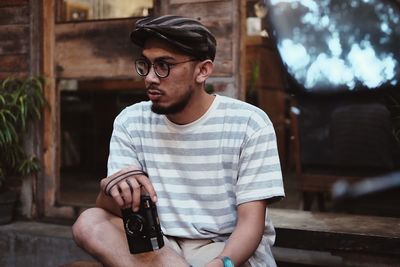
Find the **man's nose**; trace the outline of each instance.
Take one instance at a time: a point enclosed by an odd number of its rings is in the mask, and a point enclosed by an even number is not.
[[[154,66],[152,65],[151,64],[149,71],[149,72],[146,76],[145,78],[146,82],[153,83],[159,83],[160,79],[155,72]]]

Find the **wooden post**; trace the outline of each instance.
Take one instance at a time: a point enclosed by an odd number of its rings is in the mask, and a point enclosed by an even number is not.
[[[74,212],[72,207],[56,207],[56,199],[59,177],[59,141],[59,93],[56,87],[54,63],[55,31],[55,0],[46,0],[42,2],[41,10],[42,18],[41,22],[42,38],[42,63],[41,65],[42,69],[41,73],[46,78],[46,84],[44,88],[45,93],[45,97],[50,107],[45,109],[44,114],[43,145],[43,173],[39,180],[40,200],[39,212],[46,217],[73,218]]]
[[[246,15],[247,0],[240,0],[238,4],[239,6],[238,22],[239,36],[238,40],[240,44],[239,49],[239,57],[238,61],[239,67],[238,67],[240,75],[238,75],[238,80],[237,84],[239,85],[238,91],[239,99],[246,101],[246,70],[247,72],[246,65],[246,38],[247,34],[246,23]]]

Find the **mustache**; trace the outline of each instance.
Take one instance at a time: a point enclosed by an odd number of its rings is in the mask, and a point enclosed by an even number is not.
[[[158,93],[163,94],[164,92],[165,91],[155,86],[151,86],[151,85],[147,87],[146,90],[148,93],[153,93],[151,92],[155,93]]]

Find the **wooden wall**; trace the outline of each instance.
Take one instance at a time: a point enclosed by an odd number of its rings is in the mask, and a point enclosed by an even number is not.
[[[20,78],[25,78],[32,75],[37,75],[41,74],[40,65],[41,67],[41,49],[39,19],[39,5],[42,0],[0,0],[0,81],[9,77]],[[18,207],[18,214],[31,219],[37,215],[36,209],[37,197],[36,185],[39,178],[35,175],[23,178],[20,185],[20,197]],[[34,125],[26,140],[25,145],[29,153],[37,155],[40,158],[42,154],[41,135],[40,130],[41,126],[39,123]]]
[[[199,19],[205,26],[209,28],[216,37],[217,41],[217,52],[215,60],[215,67],[213,76],[209,79],[209,83],[213,85],[215,91],[235,98],[242,98],[240,82],[241,82],[240,61],[240,49],[241,19],[239,9],[240,5],[240,1],[236,0],[170,0],[168,5],[161,9],[164,14],[172,14],[192,17]]]
[[[285,86],[283,72],[281,68],[281,63],[275,47],[272,43],[271,39],[259,36],[246,37],[246,86],[247,90],[251,87],[250,83],[253,69],[257,64],[259,77],[255,82],[253,86],[257,95],[257,99],[255,104],[266,112],[273,123],[277,137],[278,145],[282,168],[285,169],[287,164],[288,136],[288,121],[287,117],[288,101],[289,97],[285,91]]]
[[[20,77],[24,77],[29,75],[30,71],[30,12],[28,0],[2,0],[0,3],[0,81],[9,76]]]
[[[234,9],[233,1],[223,1],[217,0],[211,1],[175,0],[171,0],[169,6],[168,13],[172,14],[192,17],[201,21],[215,35],[217,42],[217,52],[215,60],[215,67],[213,76],[222,77],[229,77],[233,75],[234,66],[233,57],[233,49],[234,43],[232,42],[234,37],[233,26],[233,16],[232,12]]]
[[[131,43],[129,36],[136,19],[132,18],[127,19],[91,21],[72,23],[55,24],[55,54],[56,74],[57,78],[71,79],[139,79],[134,70],[133,66],[134,58],[140,55],[139,48]]]
[[[130,19],[99,21],[92,21],[76,23],[55,24],[55,52],[56,74],[57,78],[94,79],[138,79],[132,68],[133,57],[138,53],[137,48],[129,41],[129,35],[136,19]],[[215,90],[237,98],[239,94],[239,76],[239,36],[238,1],[232,0],[197,1],[191,0],[172,0],[168,1],[160,1],[158,14],[173,14],[187,16],[198,19],[213,32],[217,40],[217,52],[213,76],[210,82]]]
[[[43,128],[34,135],[43,135],[33,145],[42,157],[43,169],[37,180],[37,212],[39,216],[63,218],[74,218],[80,210],[69,206],[60,205],[57,201],[59,178],[59,161],[58,157],[59,143],[59,94],[56,81],[61,78],[74,79],[132,79],[132,63],[131,47],[129,42],[123,43],[117,38],[125,34],[127,38],[134,21],[129,19],[100,22],[94,26],[94,22],[55,24],[55,0],[0,0],[0,80],[9,76],[24,77],[39,74],[44,75],[47,81],[44,89],[46,98],[51,108],[45,110]],[[217,92],[231,97],[240,98],[240,44],[241,21],[239,12],[240,0],[177,0],[161,1],[157,0],[157,14],[174,14],[188,16],[200,19],[216,36],[218,43],[214,74],[209,81]],[[112,38],[115,42],[111,43],[99,37],[110,33],[114,34]],[[34,209],[34,197],[30,197],[27,210]],[[32,181],[31,190],[35,188]]]

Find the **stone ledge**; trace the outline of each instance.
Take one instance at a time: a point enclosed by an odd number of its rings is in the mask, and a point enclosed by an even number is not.
[[[62,225],[33,222],[14,222],[10,224],[0,226],[0,266],[9,267],[35,267],[39,266],[44,267],[54,267],[66,265],[76,261],[92,261],[91,257],[78,247],[77,247],[72,239],[71,227]]]

